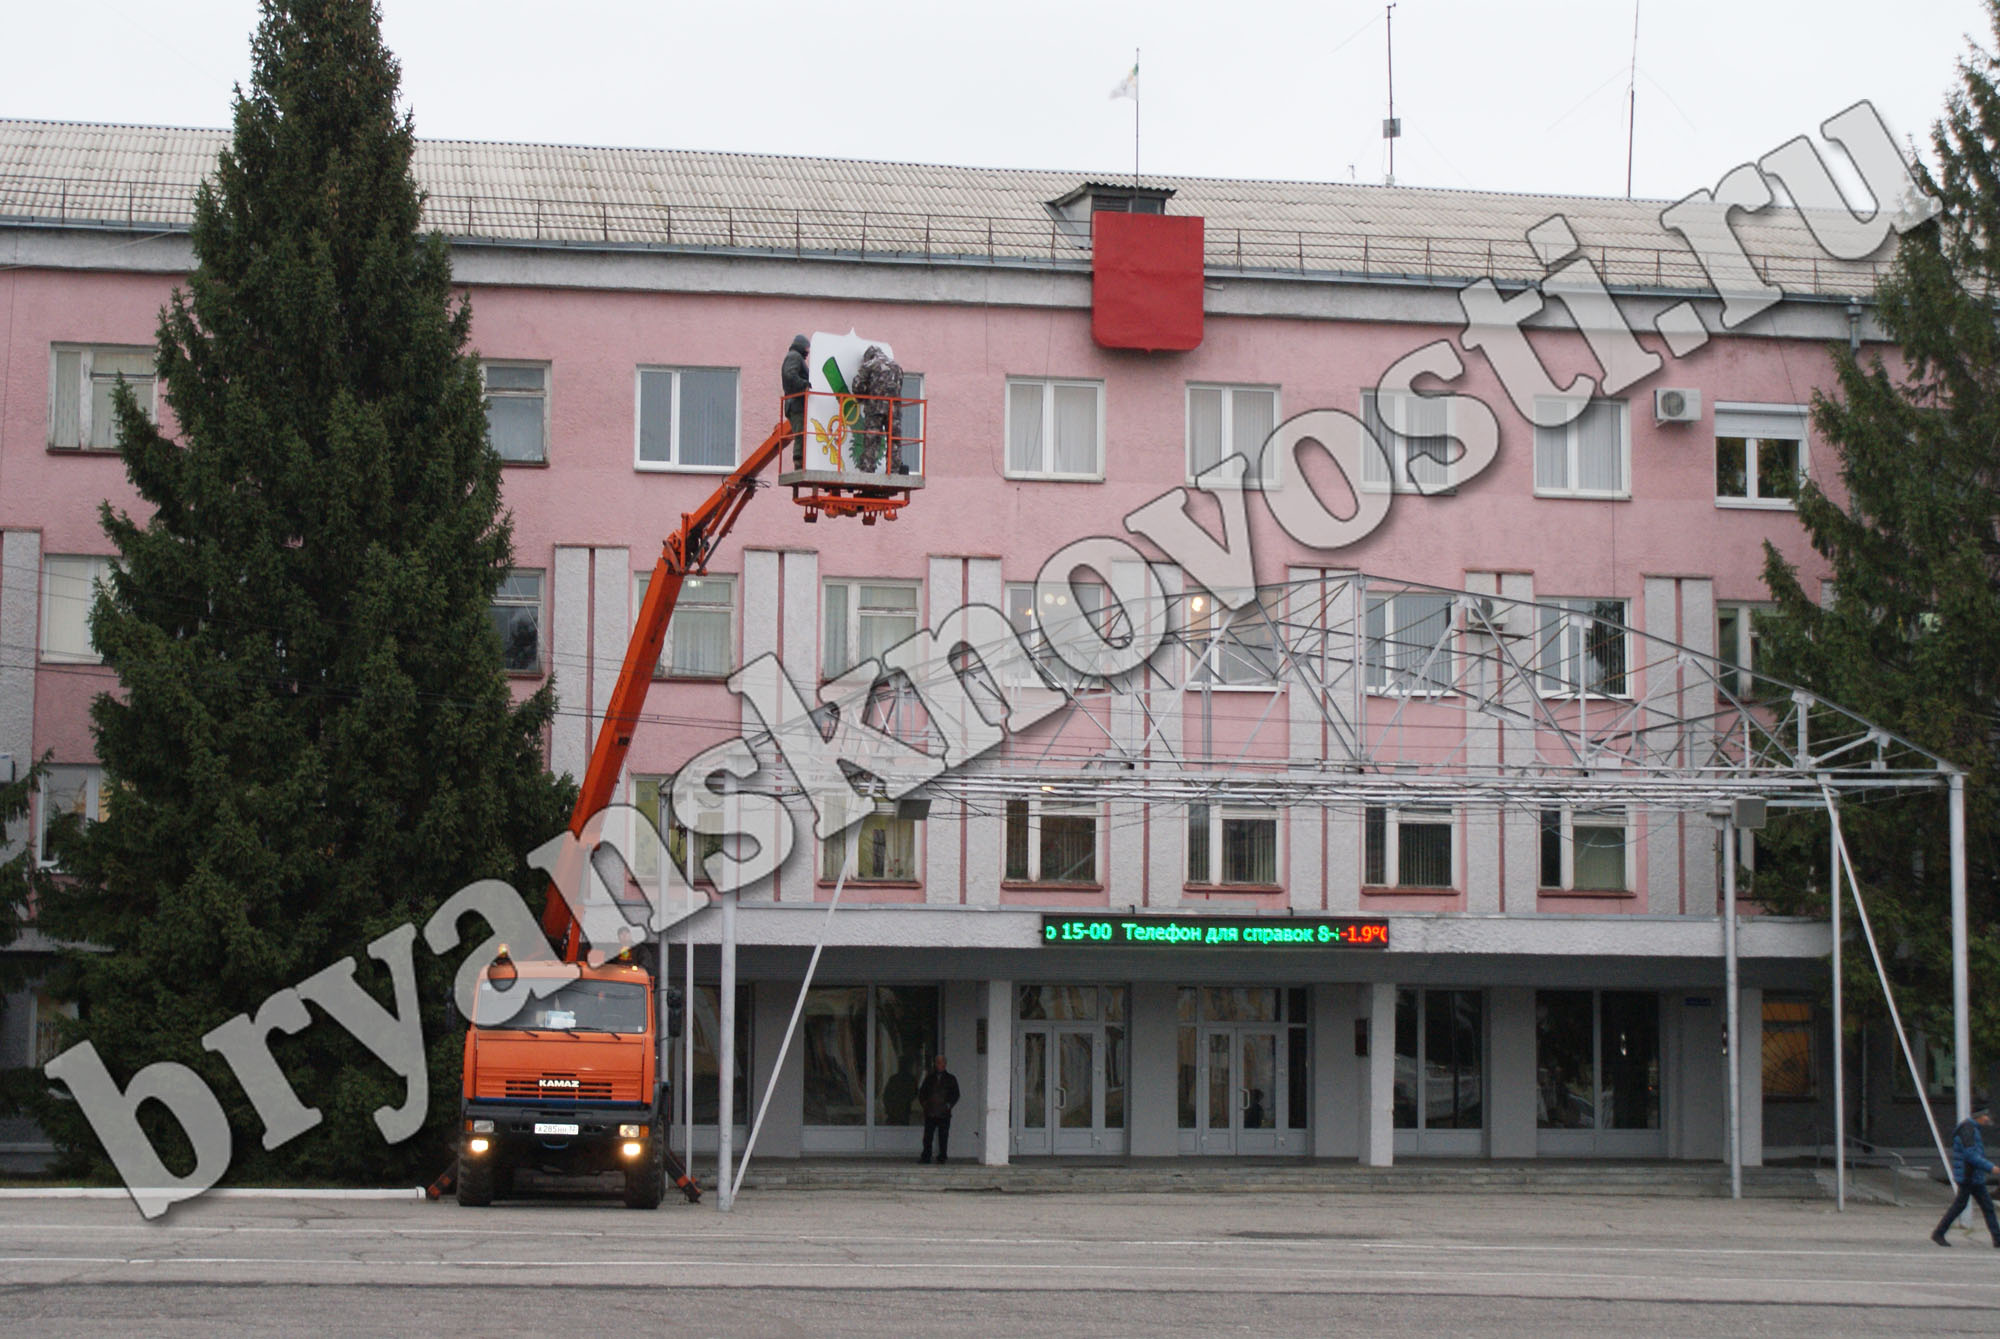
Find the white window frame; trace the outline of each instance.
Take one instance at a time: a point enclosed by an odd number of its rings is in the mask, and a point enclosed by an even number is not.
[[[738,584],[735,574],[702,573],[688,575],[683,582],[680,597],[670,618],[660,657],[653,670],[653,678],[710,681],[725,679],[733,671],[739,651],[736,595]],[[684,613],[713,613],[726,607],[728,619],[726,639],[728,665],[714,674],[674,670],[675,626],[681,623]],[[634,573],[633,609],[635,621],[649,588],[651,572]],[[711,597],[714,590],[724,591],[724,599],[717,600]]]
[[[1403,806],[1367,805],[1363,814],[1363,882],[1366,887],[1402,889],[1441,893],[1452,892],[1462,886],[1460,827],[1456,811],[1449,806],[1415,805]],[[1413,825],[1445,827],[1449,835],[1449,877],[1446,883],[1439,885],[1405,883],[1401,877],[1399,831],[1405,820]],[[1384,814],[1384,833],[1383,882],[1374,882],[1367,878],[1366,832],[1367,814],[1372,811]]]
[[[1056,654],[1036,611],[1044,601],[1036,582],[1007,582],[1004,588],[1007,615],[1023,646],[1029,651],[1031,660],[1009,659],[1003,686],[1033,686],[1064,685],[1073,691],[1099,685],[1099,681],[1073,668]],[[1047,599],[1060,604],[1073,597],[1089,618],[1115,617],[1117,612],[1107,587],[1100,582],[1070,582],[1067,589],[1048,592]]]
[[[636,367],[634,385],[634,469],[645,472],[728,474],[741,462],[742,380],[740,368],[681,365],[657,365],[643,364]],[[731,375],[734,390],[731,402],[731,449],[729,462],[717,465],[683,463],[680,405],[682,375],[691,372],[722,372]],[[644,402],[647,377],[669,374],[671,389],[667,413],[670,447],[669,458],[664,461],[645,459],[643,455]]]
[[[1458,654],[1456,617],[1458,600],[1446,592],[1404,591],[1381,595],[1369,593],[1363,603],[1364,675],[1365,690],[1373,696],[1438,698],[1454,694]],[[1398,642],[1391,634],[1406,625],[1398,613],[1398,603],[1441,597],[1447,601],[1445,644],[1433,659],[1431,648]],[[1376,607],[1383,609],[1384,635],[1378,639],[1367,631]],[[1378,665],[1373,649],[1379,646],[1384,652]],[[1428,660],[1429,672],[1421,679],[1418,674]]]
[[[490,414],[492,400],[536,400],[540,406],[540,453],[532,458],[511,458],[495,452],[505,466],[522,466],[545,465],[549,462],[552,382],[551,363],[544,361],[501,359],[481,360],[480,367],[482,400],[489,417],[489,443],[491,439]],[[532,391],[518,388],[492,388],[489,384],[489,371],[496,368],[511,370],[533,370],[541,373],[541,388]]]
[[[94,601],[97,582],[108,582],[114,559],[104,555],[45,554],[42,561],[39,648],[39,660],[50,663],[102,664],[102,654],[89,642],[88,619],[90,602]],[[71,614],[78,612],[84,615],[86,644],[82,649],[52,646],[52,616],[58,613]],[[83,609],[79,612],[71,602],[85,601]]]
[[[94,366],[100,355],[142,356],[151,361],[155,354],[153,347],[136,345],[58,343],[51,346],[46,426],[46,442],[51,449],[92,453],[115,453],[115,442],[92,443],[97,429],[94,401],[95,383],[99,378]],[[67,357],[78,357],[77,380],[70,388],[77,396],[77,441],[57,440],[58,406],[63,389],[62,361]],[[125,378],[137,394],[142,410],[150,420],[157,418],[157,373],[149,370],[146,374],[126,373]],[[108,382],[115,382],[115,373],[103,377]],[[115,430],[115,425],[102,425]]]
[[[1010,377],[1005,379],[1003,395],[1003,431],[1002,454],[1003,476],[1010,479],[1083,482],[1101,482],[1105,476],[1106,440],[1106,404],[1105,383],[1101,380],[1070,378]],[[1085,472],[1058,472],[1053,466],[1055,447],[1055,392],[1058,387],[1090,389],[1095,395],[1096,413],[1093,469]],[[1018,386],[1041,387],[1042,469],[1018,470],[1013,467],[1011,447],[1014,410],[1014,389]]]
[[[1576,699],[1629,700],[1634,694],[1633,635],[1629,627],[1630,602],[1620,597],[1591,597],[1561,597],[1539,600],[1534,616],[1538,622],[1532,639],[1533,655],[1529,668],[1534,676],[1538,695],[1547,699]],[[1615,621],[1624,643],[1621,676],[1623,683],[1619,691],[1607,692],[1597,688],[1571,686],[1569,670],[1573,662],[1580,665],[1585,655],[1583,624],[1604,621],[1584,611],[1583,606],[1615,602],[1620,608],[1620,616]],[[1540,621],[1548,606],[1562,606],[1568,611],[1558,635],[1556,671],[1544,668],[1551,651]]]
[[[1235,454],[1241,454],[1247,462],[1243,478],[1244,486],[1277,487],[1281,451],[1263,451],[1265,442],[1245,443],[1235,441],[1234,401],[1237,395],[1264,395],[1270,398],[1273,431],[1283,420],[1279,386],[1267,385],[1208,382],[1190,382],[1185,387],[1184,402],[1186,481],[1191,484],[1206,470]],[[1207,466],[1197,468],[1194,437],[1195,425],[1194,400],[1197,393],[1221,393],[1221,442],[1218,460]]]
[[[1208,879],[1187,877],[1187,886],[1205,888],[1239,888],[1258,891],[1284,887],[1286,876],[1284,829],[1281,809],[1250,805],[1210,804],[1188,806],[1188,817],[1184,827],[1183,873],[1192,876],[1192,852],[1190,848],[1196,810],[1205,807],[1208,812]],[[1223,870],[1222,831],[1224,819],[1266,821],[1272,825],[1274,880],[1270,883],[1225,883],[1219,878]]]
[[[704,847],[722,850],[726,843],[722,811],[704,808],[698,815],[693,832],[673,814],[669,800],[659,794],[660,784],[671,781],[673,774],[633,774],[630,778],[630,803],[633,808],[654,817],[658,834],[670,855],[677,843],[685,852],[688,839],[697,835],[704,840],[695,847],[695,862],[684,872],[691,883],[698,886],[710,885],[711,881],[702,862],[709,852]],[[652,844],[634,840],[627,847],[634,852],[633,876],[649,889],[656,886],[660,873]],[[668,817],[663,824],[656,821],[662,812]]]
[[[1587,895],[1618,896],[1636,894],[1636,862],[1637,842],[1634,812],[1630,807],[1583,808],[1565,805],[1543,807],[1537,814],[1537,883],[1542,891],[1581,893]],[[1622,845],[1623,869],[1620,888],[1615,889],[1579,889],[1575,887],[1575,828],[1581,816],[1586,827],[1611,827],[1614,819],[1624,834]],[[1541,845],[1545,815],[1550,812],[1560,813],[1560,880],[1551,885],[1543,880],[1542,853]]]
[[[1718,601],[1716,605],[1716,657],[1723,667],[1718,674],[1721,684],[1740,697],[1751,691],[1759,641],[1754,625],[1756,616],[1774,614],[1777,606],[1770,602],[1738,601]],[[1732,630],[1724,619],[1725,612],[1733,614],[1735,626]],[[1734,644],[1725,644],[1725,636],[1732,637]]]
[[[1759,441],[1789,441],[1796,444],[1796,488],[1807,480],[1809,464],[1809,408],[1803,405],[1720,402],[1715,405],[1714,449],[1718,466],[1722,440],[1737,437],[1745,441],[1745,496],[1729,496],[1716,491],[1715,505],[1722,509],[1795,510],[1797,497],[1760,497],[1756,449]]]
[[[1534,428],[1531,443],[1533,452],[1539,455],[1539,437],[1542,431],[1562,431],[1566,436],[1566,484],[1560,487],[1543,485],[1538,464],[1531,462],[1534,472],[1534,497],[1625,500],[1632,496],[1631,448],[1632,420],[1630,401],[1624,399],[1597,397],[1588,402],[1588,406],[1616,405],[1619,417],[1619,485],[1614,489],[1587,489],[1579,486],[1579,431],[1584,415],[1581,411],[1560,428]],[[1553,417],[1557,406],[1575,404],[1576,400],[1540,399],[1536,401],[1538,417]]]
[[[58,862],[46,851],[45,840],[48,826],[56,812],[50,803],[56,794],[80,794],[85,825],[102,818],[105,779],[103,766],[96,764],[62,764],[49,767],[35,795],[34,851],[37,866],[44,869],[58,868]]]
[[[1219,690],[1269,691],[1283,685],[1285,618],[1289,586],[1259,586],[1254,600],[1233,611],[1225,611],[1212,593],[1197,587],[1187,600],[1187,625],[1184,631],[1189,682],[1204,683]],[[1248,650],[1269,651],[1272,661],[1269,673],[1252,676],[1246,668]],[[1239,640],[1225,641],[1204,666],[1202,660],[1226,613],[1229,620],[1227,632]],[[1272,635],[1273,644],[1263,649],[1241,639],[1238,628]]]
[[[1390,391],[1385,395],[1375,388],[1364,388],[1361,393],[1361,420],[1382,445],[1389,475],[1386,479],[1379,473],[1383,460],[1372,452],[1364,454],[1361,486],[1363,491],[1434,495],[1455,492],[1459,482],[1458,463],[1464,452],[1456,439],[1458,420],[1453,396],[1422,396],[1410,391]],[[1419,401],[1425,406],[1421,412],[1442,413],[1444,423],[1439,433],[1426,433],[1423,437],[1442,437],[1451,460],[1434,463],[1440,477],[1418,484],[1411,473],[1411,439],[1400,432]]]
[[[536,592],[532,601],[523,597],[503,596],[498,587],[489,603],[489,609],[510,608],[533,608],[536,612],[536,664],[525,670],[505,666],[506,642],[502,637],[503,673],[512,676],[539,676],[548,672],[550,660],[548,640],[550,625],[547,606],[548,586],[546,570],[537,568],[508,569],[507,578],[533,576],[536,581]]]
[[[79,1017],[78,1005],[73,1001],[59,1001],[49,994],[45,983],[39,983],[26,993],[30,1004],[29,1025],[27,1032],[27,1058],[31,1067],[39,1069],[60,1052],[54,1043],[44,1048],[43,1041],[45,1031],[53,1034],[53,1029],[48,1026],[54,1017],[74,1020]]]
[[[864,809],[857,820],[820,844],[817,882],[832,886],[837,876],[827,874],[827,859],[836,846],[840,848],[841,869],[848,885],[869,884],[899,886],[923,883],[925,867],[925,819],[900,817],[895,811],[882,812]],[[858,871],[860,841],[857,837],[872,819],[892,824],[908,824],[911,831],[911,868],[908,877],[861,875]]]
[[[1103,837],[1105,832],[1105,816],[1101,805],[1084,802],[1044,800],[1036,796],[1023,800],[1008,801],[1002,816],[1002,879],[1007,882],[1032,884],[1063,888],[1087,888],[1102,887],[1104,882]],[[1042,819],[1051,814],[1066,817],[1089,817],[1092,821],[1092,877],[1088,880],[1053,880],[1043,870]],[[1010,875],[1006,868],[1008,841],[1007,830],[1012,821],[1013,805],[1026,805],[1028,870],[1025,876]]]
[[[819,662],[822,679],[833,679],[860,664],[864,658],[860,654],[862,620],[867,617],[906,618],[911,619],[911,635],[922,628],[923,594],[921,582],[902,579],[830,578],[821,582],[820,615],[824,623],[829,590],[835,587],[845,587],[848,593],[844,599],[845,639],[850,663],[835,670],[827,662],[831,640],[822,627]],[[864,610],[859,594],[864,587],[891,588],[910,592],[914,598],[909,610],[880,605]]]

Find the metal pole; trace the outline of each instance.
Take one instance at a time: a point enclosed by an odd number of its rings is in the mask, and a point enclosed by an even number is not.
[[[1844,1211],[1846,1183],[1843,976],[1842,923],[1838,842],[1829,823],[1829,879],[1832,945],[1832,996],[1834,1125],[1836,1140],[1836,1211]]]
[[[1740,1031],[1736,921],[1736,829],[1731,816],[1723,819],[1724,936],[1728,1081],[1728,1137],[1732,1199],[1741,1199],[1741,1070],[1743,1043]]]
[[[1971,1114],[1971,1044],[1969,1026],[1969,995],[1964,775],[1954,770],[1948,777],[1948,812],[1950,855],[1950,899],[1954,1041],[1955,1120],[1962,1123]]]
[[[684,1131],[683,1146],[689,1175],[694,1175],[694,1161],[692,1144],[693,1114],[692,1094],[693,1086],[693,1021],[696,1016],[694,961],[693,917],[682,921],[684,938],[684,969],[686,1024],[681,1042],[683,1081],[681,1091]]]
[[[718,1015],[718,1122],[717,1207],[720,1212],[729,1212],[733,1207],[733,1189],[730,1176],[734,1116],[733,1103],[736,958],[735,896],[733,892],[722,892],[721,956]]]

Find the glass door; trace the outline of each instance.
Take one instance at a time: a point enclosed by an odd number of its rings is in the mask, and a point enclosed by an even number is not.
[[[1049,1070],[1050,1031],[1046,1028],[1027,1028],[1020,1032],[1016,1053],[1014,1135],[1015,1152],[1028,1156],[1046,1155],[1052,1151]]]
[[[1287,1100],[1283,1055],[1277,1028],[1214,1027],[1203,1029],[1200,1053],[1202,1071],[1197,1085],[1199,1134],[1196,1151],[1207,1154],[1267,1154],[1293,1151],[1280,1118]]]
[[[1055,1152],[1063,1153],[1087,1153],[1097,1151],[1102,1124],[1098,1113],[1101,1109],[1095,1028],[1058,1028],[1054,1030],[1053,1057],[1056,1071],[1050,1094],[1053,1103]]]

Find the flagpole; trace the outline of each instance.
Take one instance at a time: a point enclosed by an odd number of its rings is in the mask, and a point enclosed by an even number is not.
[[[1140,143],[1139,139],[1140,127],[1140,92],[1137,82],[1139,66],[1140,49],[1135,47],[1134,76],[1134,185],[1136,190],[1140,185]]]

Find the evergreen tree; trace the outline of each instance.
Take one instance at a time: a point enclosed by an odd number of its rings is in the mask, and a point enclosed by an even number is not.
[[[72,945],[62,982],[82,1007],[82,1027],[120,1083],[149,1061],[176,1060],[200,1071],[230,1112],[236,1153],[231,1176],[404,1177],[436,1171],[441,1138],[386,1147],[370,1113],[403,1098],[397,1078],[325,1015],[295,1037],[272,1033],[272,1047],[304,1103],[324,1111],[321,1126],[273,1152],[228,1068],[199,1045],[204,1032],[350,954],[363,987],[393,1005],[387,972],[364,947],[477,877],[527,879],[518,855],[563,827],[565,798],[540,761],[550,693],[513,703],[487,610],[512,557],[465,302],[453,300],[446,240],[421,232],[410,117],[396,112],[399,74],[369,0],[264,0],[249,89],[237,91],[232,142],[197,195],[191,232],[196,268],[162,313],[156,360],[174,435],[151,424],[121,387],[118,448],[149,516],[102,510],[118,560],[92,617],[93,637],[121,685],[91,709],[109,811],[62,852],[75,883],[49,901],[42,924]],[[450,968],[417,949],[432,1067],[431,1134],[455,1119],[460,1024],[449,1005]],[[52,1102],[47,1122],[77,1162],[101,1157],[74,1105]]]
[[[34,842],[26,830],[31,796],[46,780],[47,758],[0,781],[0,852],[5,850],[9,837],[21,835],[20,845],[0,865],[0,1025],[5,1023],[5,997],[33,981],[45,961],[41,955],[20,949],[23,932],[32,922],[38,901],[48,892],[52,880],[37,864]],[[45,1085],[38,1073],[24,1066],[0,1071],[0,1117],[16,1115],[29,1108],[37,1091]],[[50,824],[57,836],[62,836],[68,825],[56,820]]]
[[[2000,275],[2000,106],[1994,55],[1975,47],[1960,63],[1960,82],[1931,138],[1937,166],[1924,183],[1944,207],[1934,220],[1905,234],[1876,296],[1876,315],[1901,352],[1889,360],[1836,347],[1838,392],[1814,397],[1813,421],[1820,437],[1837,449],[1844,505],[1808,482],[1798,502],[1798,516],[1831,569],[1835,599],[1824,609],[1768,545],[1765,577],[1779,610],[1763,628],[1766,668],[1967,769],[1966,798],[1975,1080],[2000,1051],[2000,673],[2000,329],[1993,298]],[[1885,951],[1893,950],[1899,1006],[1947,1050],[1952,1036],[1947,809],[1943,794],[1844,810],[1842,827]],[[1766,880],[1758,892],[1783,908],[1824,909],[1824,821],[1773,835],[1779,845],[1801,846],[1821,870],[1813,879]],[[1873,968],[1851,947],[1848,971],[1865,1000],[1876,993]],[[2000,35],[2000,4],[1989,0],[1989,18]]]

